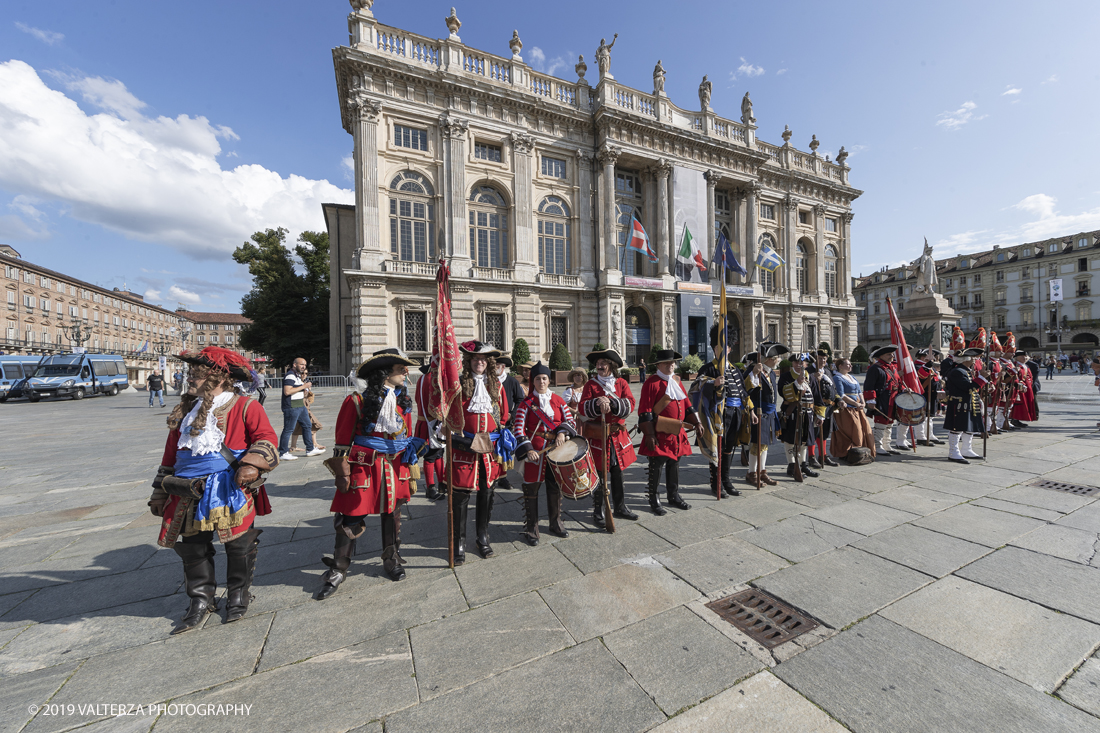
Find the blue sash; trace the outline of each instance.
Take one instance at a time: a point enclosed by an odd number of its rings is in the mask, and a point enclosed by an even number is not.
[[[508,428],[503,428],[488,434],[494,446],[494,453],[502,464],[507,464],[513,460],[513,456],[518,445],[516,438]],[[468,432],[464,431],[464,437],[471,439],[475,438],[475,433]]]
[[[194,455],[190,450],[182,450],[177,453],[175,465],[175,476],[182,478],[190,478],[207,477],[205,492],[195,508],[195,521],[205,521],[215,514],[225,513],[231,516],[242,510],[247,505],[247,497],[235,482],[235,473],[224,458],[217,452],[199,456]],[[234,456],[239,457],[244,454],[244,450],[237,451],[231,450]]]
[[[353,440],[354,445],[368,448],[387,455],[401,454],[400,462],[406,465],[417,465],[419,458],[418,453],[427,441],[417,437],[403,437],[390,439],[374,436],[364,436],[356,435]]]

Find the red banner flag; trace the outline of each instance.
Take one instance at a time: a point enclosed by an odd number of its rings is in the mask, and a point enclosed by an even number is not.
[[[431,391],[427,402],[429,410],[436,419],[441,419],[450,412],[451,407],[461,390],[459,378],[461,370],[461,359],[451,317],[451,302],[449,284],[449,268],[441,258],[437,274],[437,301],[435,331],[433,346],[433,361],[436,365],[432,372]]]
[[[900,322],[893,308],[891,299],[888,295],[886,299],[890,317],[891,335],[891,343],[897,347],[897,364],[903,387],[909,389],[918,394],[922,394],[923,392],[914,362],[909,352]]]

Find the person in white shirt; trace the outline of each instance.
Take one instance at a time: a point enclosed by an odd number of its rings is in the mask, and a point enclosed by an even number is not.
[[[313,441],[312,426],[305,400],[312,387],[312,383],[301,379],[301,375],[306,374],[307,364],[304,358],[300,357],[294,360],[292,368],[285,376],[283,382],[282,408],[284,420],[279,449],[281,460],[294,460],[298,459],[289,451],[289,443],[296,426],[301,426],[302,434],[308,456],[315,456],[324,453],[323,449],[316,447]]]

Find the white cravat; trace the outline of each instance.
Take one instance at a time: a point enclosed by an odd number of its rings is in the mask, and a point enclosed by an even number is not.
[[[686,394],[677,380],[671,378],[672,375],[667,375],[660,371],[655,372],[659,377],[667,382],[666,395],[672,400],[679,400],[688,398]]]
[[[506,370],[501,372],[501,373],[497,375],[498,380],[502,385],[508,376],[508,374],[507,370]]]
[[[546,415],[552,418],[554,417],[554,410],[551,401],[552,395],[553,393],[548,390],[544,393],[536,393],[539,401],[539,407]]]
[[[615,396],[617,379],[613,374],[607,377],[596,375],[596,378],[607,395]]]
[[[392,387],[386,386],[387,393],[379,410],[379,412],[376,422],[376,431],[391,434],[403,432],[404,422],[397,413],[396,392]]]
[[[176,447],[181,450],[191,450],[194,455],[205,455],[219,451],[225,437],[224,433],[218,427],[214,411],[223,406],[234,396],[234,392],[228,391],[219,394],[213,398],[211,409],[207,415],[206,423],[202,433],[197,436],[190,435],[190,429],[202,405],[201,398],[182,421],[180,428],[180,438]]]
[[[480,375],[474,375],[475,383],[474,393],[470,400],[468,408],[468,412],[478,414],[487,414],[492,412],[492,403],[485,383],[486,375],[482,374]]]

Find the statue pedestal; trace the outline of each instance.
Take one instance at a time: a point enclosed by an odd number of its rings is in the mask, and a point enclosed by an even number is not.
[[[949,306],[945,297],[939,294],[933,292],[916,294],[906,302],[904,310],[897,312],[908,342],[913,335],[913,343],[908,344],[912,351],[923,347],[924,338],[916,338],[917,334],[924,336],[931,327],[929,346],[945,352],[950,346],[952,330],[960,316]]]

